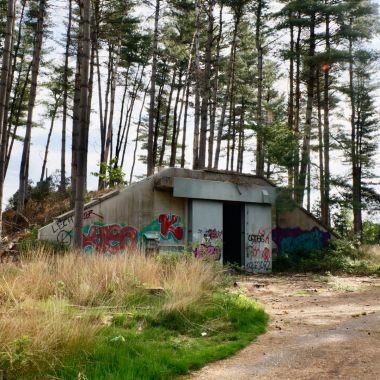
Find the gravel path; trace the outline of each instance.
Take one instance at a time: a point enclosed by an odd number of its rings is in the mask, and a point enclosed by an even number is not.
[[[268,332],[251,345],[233,357],[226,360],[210,364],[201,370],[192,374],[189,379],[209,380],[216,379],[220,380],[283,379],[325,379],[380,380],[380,278],[374,278],[298,276],[286,277],[264,276],[253,276],[239,283],[240,287],[246,288],[249,295],[260,302],[271,316],[271,320]]]

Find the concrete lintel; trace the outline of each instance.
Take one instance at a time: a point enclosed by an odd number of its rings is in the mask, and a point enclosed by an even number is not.
[[[251,203],[262,203],[271,204],[275,202],[275,189],[271,186],[247,185],[237,184],[225,182],[212,181],[192,179],[182,178],[174,178],[173,183],[173,196],[181,198],[214,200],[240,202]]]

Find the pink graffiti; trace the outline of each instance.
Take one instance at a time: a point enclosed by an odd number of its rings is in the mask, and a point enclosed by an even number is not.
[[[171,233],[175,239],[179,241],[183,239],[183,227],[181,226],[175,226],[179,218],[175,215],[169,215],[163,214],[159,216],[159,222],[161,226],[161,228],[160,232],[163,237],[168,238],[169,238],[169,234]]]
[[[121,251],[128,250],[136,250],[138,243],[138,231],[132,227],[125,227],[115,224],[114,225],[100,226],[92,225],[88,233],[83,235],[83,247],[91,247],[98,252],[105,253],[115,254]]]
[[[221,256],[221,253],[219,248],[212,245],[202,244],[200,246],[195,249],[194,254],[196,258],[211,258],[215,260],[219,260]]]

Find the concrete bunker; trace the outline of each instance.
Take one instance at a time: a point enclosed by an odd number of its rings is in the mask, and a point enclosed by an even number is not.
[[[273,257],[301,249],[309,251],[322,248],[331,237],[330,231],[311,215],[301,208],[282,210],[275,206],[278,191],[274,185],[265,179],[257,176],[209,170],[196,171],[186,169],[168,168],[123,190],[112,192],[87,204],[84,213],[83,248],[85,253],[98,252],[105,254],[115,254],[122,251],[127,253],[137,249],[143,249],[147,252],[177,252],[189,251],[197,257],[218,261],[223,264],[231,263],[239,265],[252,272],[271,272]],[[56,218],[54,222],[39,230],[39,239],[59,242],[71,246],[73,239],[73,210]]]

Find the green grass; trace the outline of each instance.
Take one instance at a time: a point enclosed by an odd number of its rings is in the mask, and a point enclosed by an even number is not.
[[[244,296],[219,292],[192,305],[185,311],[164,311],[158,307],[159,300],[149,297],[141,299],[141,303],[134,302],[133,307],[126,312],[117,312],[112,317],[112,325],[102,329],[96,338],[93,349],[89,352],[67,359],[63,368],[54,374],[55,378],[64,379],[72,379],[76,378],[100,380],[157,379],[168,379],[187,373],[191,369],[199,368],[209,362],[228,357],[247,345],[266,330],[268,317],[262,308]]]

